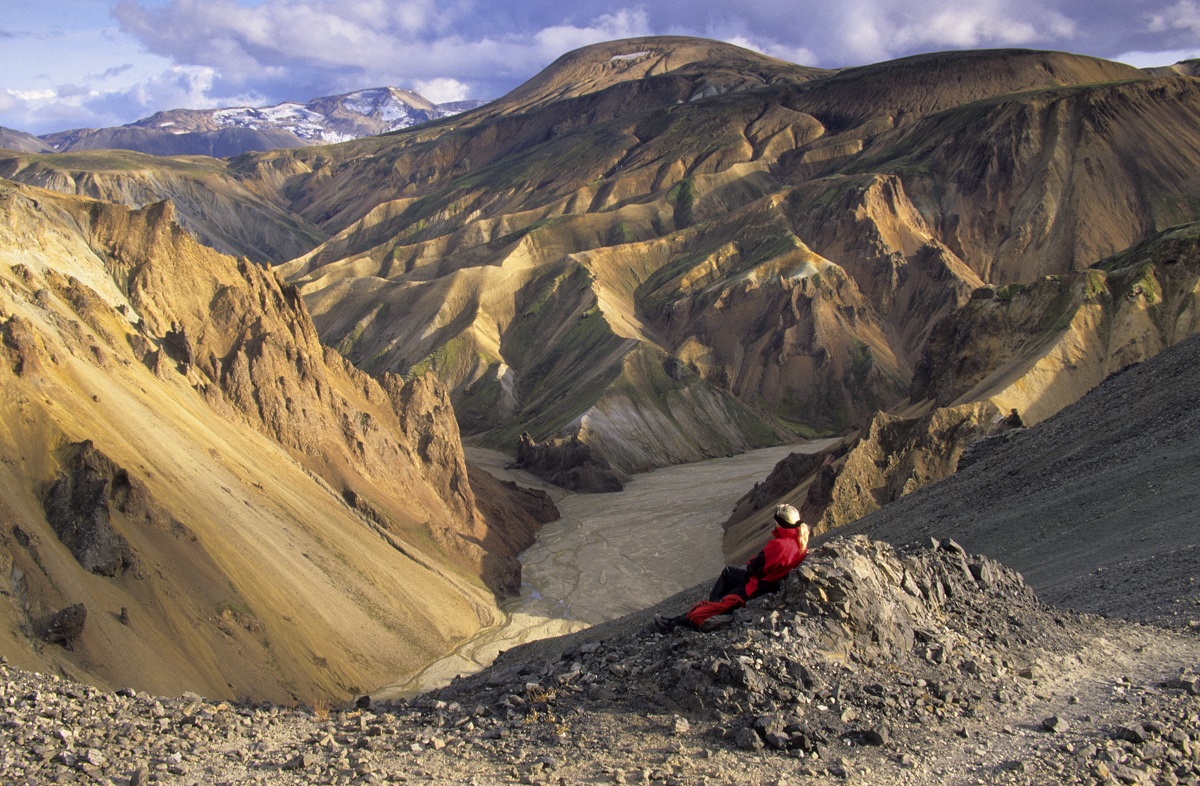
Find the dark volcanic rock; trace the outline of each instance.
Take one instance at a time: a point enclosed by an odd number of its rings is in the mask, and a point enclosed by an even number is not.
[[[128,543],[124,537],[114,531],[110,519],[110,500],[114,492],[114,485],[130,485],[127,474],[96,449],[90,441],[70,445],[63,473],[50,487],[43,502],[46,517],[57,535],[84,568],[92,573],[112,577],[117,575],[133,564],[133,557]]]
[[[70,647],[81,634],[85,626],[87,617],[87,610],[85,604],[77,603],[52,614],[41,626],[40,637],[48,643],[60,644]]]
[[[522,434],[517,448],[516,465],[550,482],[570,490],[588,493],[616,492],[623,489],[623,479],[604,457],[593,452],[590,446],[573,436],[564,440],[550,440],[536,444],[528,434]]]
[[[521,582],[521,564],[517,556],[533,544],[537,533],[543,525],[558,519],[560,514],[550,495],[541,490],[520,486],[511,481],[501,481],[482,469],[468,465],[469,482],[477,506],[488,526],[482,544],[486,553],[483,565],[483,577],[488,586],[500,597],[519,594]]]
[[[52,676],[10,669],[0,656],[0,756],[6,783],[171,781],[171,774],[204,783],[391,783],[801,783],[944,784],[969,782],[1093,786],[1099,782],[1200,784],[1200,698],[1193,693],[1200,647],[1192,636],[1044,607],[1013,571],[942,542],[900,550],[861,538],[839,539],[816,549],[780,592],[753,600],[718,632],[660,634],[647,620],[653,609],[560,639],[537,642],[506,651],[492,668],[408,701],[361,700],[337,709],[321,702],[311,709],[207,701],[191,693],[172,700],[123,690],[111,695]],[[981,584],[963,563],[988,566],[991,584]],[[671,611],[690,600],[681,595],[655,610]]]

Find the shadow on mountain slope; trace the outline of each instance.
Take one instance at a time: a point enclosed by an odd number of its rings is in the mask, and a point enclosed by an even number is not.
[[[839,532],[843,534],[862,533],[898,544],[933,537],[953,537],[969,550],[985,553],[1021,571],[1044,602],[1175,626],[1195,616],[1200,598],[1200,482],[1200,338],[1193,337],[1155,357],[1110,377],[1083,399],[1033,428],[1011,432],[979,443],[962,458],[956,475],[898,500]]]

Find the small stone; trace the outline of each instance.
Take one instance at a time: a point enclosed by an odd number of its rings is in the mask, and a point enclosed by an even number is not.
[[[282,765],[282,769],[287,770],[302,770],[309,766],[310,760],[308,756],[303,751]]]
[[[150,779],[150,774],[148,766],[143,763],[130,773],[129,778],[129,782],[130,786],[148,786]]]
[[[790,745],[791,738],[787,735],[773,730],[765,735],[765,740],[767,745],[778,750],[786,750]]]
[[[879,726],[866,731],[863,736],[867,744],[878,747],[889,743],[890,735],[886,727]]]
[[[1116,728],[1113,734],[1114,738],[1134,743],[1139,745],[1145,742],[1148,738],[1146,731],[1141,724],[1133,724],[1129,726],[1121,726]]]
[[[675,716],[673,723],[673,732],[677,735],[687,734],[690,729],[690,722],[685,718],[681,716]]]
[[[761,737],[752,728],[744,727],[737,731],[734,740],[735,743],[740,749],[753,751],[760,750],[764,747],[764,743]]]
[[[954,540],[951,538],[945,538],[939,542],[940,549],[958,555],[965,556],[966,552],[964,548]]]
[[[1065,719],[1055,715],[1044,719],[1042,723],[1042,728],[1046,731],[1056,734],[1064,733],[1069,729],[1069,725]]]
[[[1152,783],[1149,774],[1143,770],[1119,764],[1114,764],[1112,772],[1119,782],[1132,786],[1148,786]]]

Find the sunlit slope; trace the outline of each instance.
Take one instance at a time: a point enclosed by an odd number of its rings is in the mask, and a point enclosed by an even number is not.
[[[281,272],[301,287],[323,340],[366,369],[412,375],[431,369],[449,386],[464,429],[509,450],[523,430],[539,438],[576,435],[605,449],[623,470],[709,456],[800,434],[843,433],[904,399],[933,327],[967,304],[973,291],[1075,272],[1172,225],[1195,220],[1200,167],[1196,79],[1178,71],[1146,72],[1118,63],[1063,53],[1013,50],[938,53],[833,72],[791,64],[722,43],[672,36],[599,43],[565,55],[517,90],[483,108],[404,132],[331,146],[245,155],[220,166],[240,189],[328,236],[294,255]]]
[[[287,167],[297,209],[339,234],[283,270],[302,287],[322,335],[368,369],[433,369],[453,387],[464,425],[505,446],[523,429],[540,438],[567,431],[597,444],[638,418],[604,418],[600,385],[629,388],[627,351],[660,356],[672,386],[737,398],[754,417],[757,445],[782,428],[805,433],[838,432],[903,399],[931,329],[982,286],[1077,270],[1191,214],[1186,195],[1199,192],[1195,123],[1197,91],[1189,77],[1152,78],[1129,66],[1060,53],[1013,51],[947,53],[833,73],[773,64],[769,78],[750,80],[767,66],[720,48],[681,67],[600,83],[620,55],[671,47],[670,40],[640,39],[578,50],[508,97],[520,112],[489,108],[423,131],[322,151],[280,152],[240,164],[250,180]],[[676,445],[696,439],[695,424],[673,424],[670,435],[636,426],[663,462],[713,453]],[[720,73],[728,89],[696,93],[706,73]],[[728,430],[731,414],[712,412],[701,429]],[[613,451],[623,469],[643,464]],[[538,395],[550,374],[553,401]]]
[[[273,274],[199,246],[172,221],[168,206],[136,211],[0,182],[0,389],[0,470],[5,526],[0,536],[0,563],[11,580],[0,600],[0,640],[11,663],[71,674],[110,687],[128,685],[165,694],[193,690],[212,696],[293,700],[341,699],[412,671],[498,617],[482,575],[487,526],[476,509],[448,400],[434,380],[371,379],[321,344],[297,292]],[[49,614],[74,603],[86,604],[87,624],[71,649],[40,641],[39,633]],[[63,483],[75,484],[66,521],[48,500],[62,498]]]
[[[744,498],[726,524],[725,550],[729,559],[746,558],[769,535],[772,509],[779,500],[795,504],[819,533],[842,527],[922,487],[955,473],[966,450],[998,449],[1017,433],[1009,421],[1014,410],[1025,426],[1035,426],[1068,407],[1110,377],[1200,333],[1200,224],[1192,223],[1155,234],[1133,248],[1102,260],[1089,269],[1001,287],[980,287],[965,306],[935,325],[914,375],[909,401],[889,413],[877,412],[855,437],[819,456],[795,455],[777,465],[771,476]]]

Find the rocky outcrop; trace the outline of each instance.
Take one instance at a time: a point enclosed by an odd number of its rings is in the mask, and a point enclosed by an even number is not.
[[[484,470],[469,466],[470,485],[478,508],[489,525],[487,534],[481,545],[484,549],[483,580],[500,596],[516,596],[521,590],[521,565],[518,555],[534,544],[537,533],[543,525],[559,519],[560,514],[550,495],[541,490],[521,486],[512,481],[497,479]]]
[[[979,288],[964,307],[939,321],[931,331],[910,390],[909,401],[924,402],[925,414],[913,414],[912,406],[874,415],[844,458],[814,470],[815,457],[797,456],[777,467],[770,478],[744,498],[726,524],[726,554],[742,557],[761,545],[765,509],[783,499],[797,505],[819,532],[844,526],[921,487],[955,473],[965,452],[975,446],[968,463],[975,463],[1004,444],[1004,438],[983,440],[1018,426],[1033,425],[1071,404],[1112,374],[1200,332],[1200,314],[1196,299],[1200,284],[1200,227],[1189,223],[1154,236],[1126,252],[1101,261],[1088,270],[1060,276],[1047,276],[1024,286]]]
[[[727,530],[734,525],[769,507],[773,509],[778,502],[808,482],[812,482],[820,471],[845,455],[849,447],[847,443],[812,453],[792,453],[780,460],[765,479],[756,483],[735,505],[734,511],[722,526]],[[831,473],[829,477],[837,477]],[[814,496],[821,498],[823,494]]]
[[[1082,786],[1104,777],[1132,784],[1200,778],[1195,718],[1200,711],[1199,646],[1194,637],[1043,605],[1015,570],[943,538],[901,548],[855,536],[817,546],[777,593],[755,599],[712,632],[657,633],[649,609],[578,633],[510,649],[491,668],[410,700],[389,702],[362,695],[341,705],[301,707],[213,701],[194,694],[163,698],[125,689],[108,692],[0,663],[0,708],[12,722],[0,725],[0,742],[11,757],[5,773],[30,783],[68,775],[147,782],[152,769],[167,777],[237,782],[266,774],[282,784],[336,779],[353,770],[361,780],[404,780],[418,770],[431,782],[528,780],[573,783],[591,780],[636,781],[774,782],[783,777],[833,784],[860,777],[882,785],[986,779],[1027,784],[1050,782]],[[659,610],[676,614],[707,587],[698,587],[663,603]],[[51,713],[70,728],[48,728],[43,720]],[[188,753],[171,752],[176,739]]]
[[[770,475],[742,498],[725,524],[723,547],[728,560],[743,561],[760,548],[775,503],[785,501],[795,505],[816,534],[838,529],[924,486],[954,474],[962,454],[981,439],[1012,429],[1005,416],[988,403],[930,410],[925,415],[904,417],[878,412],[858,435],[850,438],[843,444],[812,455],[793,454],[779,463]]]
[[[1040,278],[1027,284],[979,289],[963,309],[939,323],[933,331],[915,373],[910,395],[914,400],[933,399],[940,407],[973,400],[989,400],[1006,412],[1016,407],[1028,424],[1034,424],[1082,396],[1110,374],[1153,355],[1200,331],[1200,306],[1196,305],[1200,282],[1200,224],[1187,224],[1155,235],[1123,253],[1101,260],[1084,272]]]
[[[536,443],[527,434],[523,434],[517,446],[516,465],[550,482],[570,490],[588,493],[619,492],[623,487],[623,479],[602,456],[595,455],[589,446],[574,437],[563,440],[554,440]]]
[[[980,450],[951,477],[906,496],[842,530],[909,543],[948,531],[966,548],[994,555],[1020,570],[1045,601],[1090,612],[1129,617],[1167,627],[1193,628],[1200,590],[1196,583],[1166,578],[1195,574],[1200,556],[1200,530],[1190,527],[1195,491],[1192,457],[1200,453],[1200,415],[1195,392],[1200,384],[1200,336],[1195,335],[1157,355],[1109,377],[1080,400],[1039,424],[979,443]]]
[[[169,199],[177,210],[174,219],[203,243],[223,253],[240,256],[262,263],[284,260],[303,254],[326,238],[319,229],[245,187],[232,174],[225,163],[214,160],[200,164],[197,159],[161,159],[145,153],[107,150],[76,154],[0,156],[0,177],[68,194],[75,194],[139,209]]]
[[[59,644],[70,649],[83,632],[87,618],[87,609],[85,604],[77,603],[60,610],[48,616],[39,627],[39,634],[43,641],[53,644]]]
[[[340,706],[286,707],[209,700],[195,694],[164,698],[124,689],[109,693],[53,676],[19,670],[0,660],[0,703],[12,722],[0,727],[10,777],[35,783],[64,775],[145,783],[153,770],[161,777],[237,782],[266,774],[279,783],[307,783],[357,771],[361,780],[404,780],[418,770],[431,782],[585,781],[640,781],[774,782],[783,777],[832,783],[861,778],[887,786],[920,780],[938,783],[974,779],[1082,786],[1103,777],[1129,783],[1195,779],[1200,773],[1194,752],[1200,743],[1193,718],[1200,709],[1195,637],[1044,607],[1015,572],[989,559],[966,553],[949,538],[902,550],[856,537],[818,547],[778,593],[754,600],[717,632],[657,634],[644,612],[568,637],[510,649],[493,668],[411,701],[379,704],[366,695]],[[70,723],[66,730],[45,727],[47,713]],[[176,740],[188,751],[171,752]]]
[[[46,491],[43,503],[46,518],[56,534],[86,571],[113,578],[133,565],[134,559],[127,539],[113,530],[110,514],[110,504],[118,495],[126,497],[130,486],[129,475],[96,450],[90,441],[68,447],[63,472]]]

